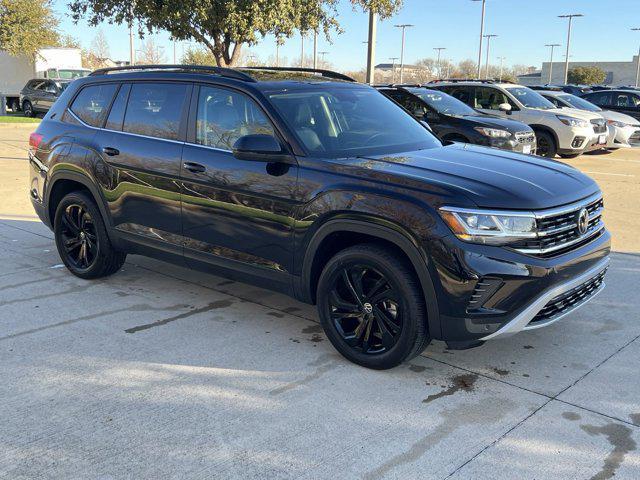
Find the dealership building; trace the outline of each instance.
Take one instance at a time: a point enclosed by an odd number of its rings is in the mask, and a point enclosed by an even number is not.
[[[610,62],[569,62],[569,69],[577,67],[589,67],[594,66],[603,70],[606,74],[604,84],[617,86],[628,85],[632,86],[635,85],[638,62],[638,56],[634,56],[632,60],[628,61]],[[552,75],[551,82],[549,82],[549,74],[551,67],[551,62],[544,62],[541,71],[526,74],[518,76],[518,82],[524,85],[557,84],[564,84],[564,74],[565,62],[553,62]]]

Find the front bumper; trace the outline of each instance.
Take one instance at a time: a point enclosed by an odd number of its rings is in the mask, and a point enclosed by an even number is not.
[[[511,249],[463,242],[453,236],[447,236],[431,246],[434,270],[434,282],[440,316],[440,332],[433,338],[455,342],[482,341],[511,335],[520,331],[543,327],[556,322],[584,304],[604,288],[603,277],[609,261],[610,245],[610,234],[604,228],[601,233],[585,244],[569,252],[550,257],[542,257],[524,254]]]
[[[558,139],[558,153],[563,154],[580,154],[586,152],[607,148],[610,136],[610,130],[600,133],[595,133],[593,127],[575,127],[563,129],[562,134]]]

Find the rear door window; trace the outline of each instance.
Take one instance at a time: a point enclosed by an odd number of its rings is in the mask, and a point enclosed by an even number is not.
[[[73,113],[85,123],[94,127],[101,127],[118,86],[117,84],[102,84],[84,87],[74,100],[70,108]]]
[[[614,93],[613,96],[614,98],[613,105],[618,107],[627,108],[637,108],[639,103],[640,103],[640,99],[635,95],[631,93]]]
[[[475,94],[475,104],[474,108],[494,110],[499,110],[499,106],[504,103],[511,104],[508,97],[504,93],[497,89],[488,87],[476,87]]]
[[[604,106],[611,105],[611,98],[612,96],[611,92],[599,92],[597,93],[590,94],[584,97],[589,101],[595,104],[600,106]]]
[[[471,107],[475,109],[475,102],[474,95],[475,87],[471,86],[457,86],[455,87],[447,87],[444,89],[446,93],[461,101]]]
[[[140,83],[132,85],[128,101],[123,127],[124,132],[147,136],[172,140],[177,140],[179,136],[180,122],[183,114],[188,88],[187,84],[157,83]]]

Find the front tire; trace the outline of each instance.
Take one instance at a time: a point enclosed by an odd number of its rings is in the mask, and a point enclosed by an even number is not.
[[[72,192],[64,197],[59,204],[56,211],[54,223],[54,230],[56,245],[61,259],[70,272],[83,279],[94,279],[108,276],[118,271],[123,266],[127,254],[114,249],[108,237],[105,225],[100,212],[93,199],[87,194],[83,192]]]
[[[549,158],[554,158],[557,153],[557,146],[554,137],[549,133],[545,131],[536,131],[537,145],[537,155]]]
[[[326,335],[337,350],[350,361],[365,367],[375,369],[390,369],[422,352],[429,342],[426,308],[421,287],[408,261],[397,253],[373,244],[362,244],[344,250],[335,255],[326,265],[319,279],[317,294],[319,316]]]
[[[576,158],[581,155],[579,154],[559,154],[560,157],[564,159],[571,159]]]

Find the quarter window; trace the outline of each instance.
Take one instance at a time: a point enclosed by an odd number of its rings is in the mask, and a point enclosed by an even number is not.
[[[275,135],[272,125],[258,106],[248,96],[225,89],[205,86],[200,88],[196,125],[196,144],[227,150],[232,150],[234,143],[242,136],[253,134]]]
[[[101,127],[112,99],[117,88],[117,84],[105,84],[103,85],[94,85],[83,88],[71,105],[70,110],[86,124],[96,127]]]
[[[631,94],[625,93],[614,93],[614,101],[613,105],[618,107],[629,108],[636,108],[640,102],[640,99],[636,96]]]
[[[187,91],[187,85],[179,84],[163,84],[159,83],[147,84],[141,83],[132,85],[124,121],[123,131],[146,136],[174,140],[178,140],[180,123]]]

